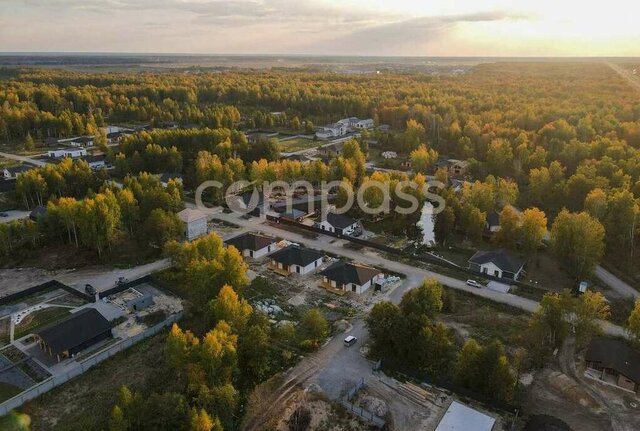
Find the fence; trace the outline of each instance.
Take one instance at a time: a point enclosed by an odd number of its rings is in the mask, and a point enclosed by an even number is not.
[[[5,305],[26,297],[36,293],[39,293],[51,290],[61,289],[79,297],[88,302],[95,302],[95,297],[88,295],[62,283],[56,280],[52,280],[23,290],[0,298],[0,305]]]
[[[286,225],[316,233],[346,240],[350,242],[389,253],[395,255],[404,257],[410,259],[418,260],[425,263],[439,266],[459,271],[476,277],[480,277],[503,283],[506,281],[511,285],[513,285],[540,290],[539,287],[519,281],[513,280],[507,280],[487,274],[481,273],[468,268],[463,267],[442,259],[433,256],[429,254],[418,254],[409,252],[382,244],[376,243],[347,235],[343,235],[300,223],[292,220],[280,218],[276,216],[266,215],[266,219],[277,224]]]
[[[353,387],[347,393],[339,402],[345,409],[359,417],[372,426],[381,429],[385,426],[385,420],[379,417],[373,413],[359,406],[355,405],[349,401],[365,386],[364,379],[362,379]]]
[[[182,317],[183,313],[181,312],[170,316],[170,317],[164,321],[134,336],[121,341],[100,352],[94,354],[80,361],[77,366],[64,373],[53,376],[9,399],[0,404],[0,416],[6,415],[10,411],[64,383],[84,373],[92,367],[143,340],[156,334]]]

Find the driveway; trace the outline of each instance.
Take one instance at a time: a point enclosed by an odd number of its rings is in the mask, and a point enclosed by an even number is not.
[[[15,220],[24,219],[29,217],[30,213],[29,211],[12,210],[8,210],[3,212],[9,215],[6,217],[0,217],[0,223],[8,223]]]
[[[640,298],[640,292],[618,278],[613,274],[602,267],[597,265],[595,272],[596,277],[617,293],[624,297],[636,298]]]

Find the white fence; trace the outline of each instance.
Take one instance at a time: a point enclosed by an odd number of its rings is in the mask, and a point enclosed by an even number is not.
[[[62,374],[55,375],[48,378],[0,404],[0,416],[4,416],[12,410],[64,383],[82,374],[92,367],[122,351],[147,338],[156,334],[182,317],[183,312],[172,315],[164,321],[132,337],[120,341],[104,350],[94,354],[80,361],[77,366]]]

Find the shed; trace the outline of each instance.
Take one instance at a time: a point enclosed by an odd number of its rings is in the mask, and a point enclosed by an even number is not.
[[[111,326],[109,322],[99,311],[94,308],[85,308],[75,313],[63,320],[40,330],[35,334],[42,349],[49,355],[57,358],[58,362],[63,359],[71,357],[83,350],[111,336]]]
[[[181,211],[177,214],[184,225],[184,231],[186,239],[190,241],[206,234],[207,232],[207,217],[201,210],[187,208]]]

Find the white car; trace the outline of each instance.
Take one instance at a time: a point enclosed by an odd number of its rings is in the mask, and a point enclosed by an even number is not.
[[[349,335],[344,340],[344,342],[345,346],[349,347],[356,343],[357,342],[357,338],[353,336]]]
[[[472,287],[478,288],[482,288],[484,286],[477,281],[470,279],[466,281],[466,284]]]

